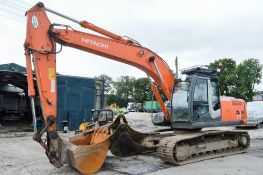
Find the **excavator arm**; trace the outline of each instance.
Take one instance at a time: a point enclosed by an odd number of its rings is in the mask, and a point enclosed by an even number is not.
[[[136,41],[123,37],[117,35],[96,26],[86,21],[78,21],[54,11],[45,7],[43,3],[38,3],[26,12],[27,20],[27,28],[26,39],[24,44],[27,67],[28,93],[31,100],[33,119],[36,127],[36,117],[34,111],[34,98],[36,93],[34,88],[32,62],[34,66],[34,70],[41,107],[44,120],[44,125],[38,132],[35,126],[34,131],[34,140],[40,143],[45,150],[50,161],[54,166],[59,167],[63,166],[62,160],[63,158],[62,150],[63,144],[62,140],[57,133],[56,114],[57,109],[56,63],[56,56],[61,50],[64,45],[105,57],[114,60],[134,66],[140,69],[146,73],[149,79],[153,91],[160,105],[165,117],[165,121],[169,124],[169,115],[156,86],[160,86],[169,101],[174,83],[174,78],[173,74],[164,60],[154,52],[142,46]],[[46,11],[53,13],[68,19],[77,23],[83,27],[94,31],[102,35],[102,36],[87,33],[78,31],[66,25],[56,24],[51,24],[47,16]],[[47,133],[47,142],[43,141],[41,137],[45,133]],[[101,145],[107,149],[108,142]],[[57,49],[55,45],[60,44],[61,48]],[[84,169],[80,171],[85,173]],[[77,169],[83,169],[78,167]]]
[[[25,43],[25,48],[32,53],[33,57],[35,60],[35,70],[40,64],[42,69],[36,70],[36,75],[42,75],[36,80],[41,81],[42,85],[48,87],[39,87],[39,91],[41,96],[41,99],[46,98],[46,103],[50,102],[50,100],[55,104],[55,99],[51,99],[54,95],[56,80],[55,70],[56,66],[55,62],[56,50],[56,43],[67,46],[82,50],[114,60],[137,67],[143,71],[154,80],[155,84],[159,86],[167,97],[169,101],[174,82],[174,77],[172,72],[164,60],[154,52],[142,46],[135,41],[114,34],[85,21],[80,21],[73,20],[83,27],[95,31],[105,36],[100,36],[82,32],[75,30],[68,25],[51,24],[46,14],[46,10],[56,14],[60,14],[44,7],[43,3],[39,3],[31,9],[27,13],[27,35]],[[165,114],[167,122],[169,119],[167,110],[164,105],[163,101],[160,100],[158,92],[155,86],[152,86],[154,93],[162,108],[162,110]],[[48,62],[45,62],[45,57]],[[51,96],[48,99],[47,96]],[[41,73],[40,71],[45,71]]]

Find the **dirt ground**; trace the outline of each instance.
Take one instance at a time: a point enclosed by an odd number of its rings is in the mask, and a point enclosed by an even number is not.
[[[129,157],[127,158],[119,158],[114,156],[109,152],[102,168],[97,174],[99,175],[132,174],[149,174],[154,175],[161,174],[159,175],[167,174],[190,175],[194,174],[211,175],[250,175],[263,174],[263,128],[255,130],[248,130],[251,138],[251,145],[247,153],[203,161],[182,166],[175,166],[164,163],[157,157],[155,153]],[[15,174],[20,175],[30,175],[28,174],[36,175],[57,174],[70,175],[79,174],[76,170],[70,167],[66,166],[59,169],[56,168],[51,165],[45,155],[44,151],[40,146],[40,145],[32,140],[33,132],[25,132],[18,128],[9,128],[2,126],[4,127],[0,127],[0,175],[11,175]],[[150,115],[146,113],[131,113],[127,115],[128,122],[138,130],[145,131],[155,128],[150,121]],[[73,134],[73,132],[66,134],[59,133],[61,136],[65,138]],[[225,127],[217,129],[226,129],[231,130],[235,128],[231,127]]]

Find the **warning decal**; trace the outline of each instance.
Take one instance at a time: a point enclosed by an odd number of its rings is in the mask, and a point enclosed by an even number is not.
[[[48,68],[48,72],[49,78],[50,80],[54,80],[55,78],[55,68]]]

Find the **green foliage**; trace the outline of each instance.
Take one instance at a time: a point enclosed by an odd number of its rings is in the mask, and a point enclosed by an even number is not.
[[[121,97],[127,100],[133,101],[134,85],[135,78],[133,77],[126,76],[122,76],[117,79],[117,82],[114,83],[114,88],[115,86],[117,96]]]
[[[114,87],[116,90],[116,99],[117,99],[116,103],[121,107],[126,107],[128,102],[133,102],[134,100],[133,96],[134,94],[134,86],[135,78],[131,76],[122,76],[117,79],[118,80],[114,83]]]
[[[124,98],[120,97],[115,94],[106,94],[106,104],[109,105],[116,103],[118,106],[123,107],[127,107],[127,103],[128,103]]]
[[[220,94],[222,95],[231,96],[231,91],[235,86],[235,81],[232,81],[236,78],[235,77],[236,61],[230,58],[224,58],[226,59],[221,59],[217,60],[213,63],[210,63],[209,67],[212,68],[219,70],[218,74],[220,86]]]
[[[106,104],[109,105],[115,103],[117,103],[118,106],[123,107],[127,107],[128,102],[143,103],[146,101],[155,100],[155,99],[152,92],[150,83],[148,79],[149,78],[141,78],[135,79],[134,77],[130,76],[122,76],[117,79],[117,81],[113,83],[113,85],[112,89],[107,92],[111,92],[107,94],[106,95]],[[162,89],[158,88],[159,92],[165,101],[167,99],[164,94],[161,90]]]
[[[147,101],[151,100],[152,92],[148,78],[137,78],[139,79],[135,80],[134,85],[134,101],[137,103],[145,103],[143,102]]]
[[[107,94],[111,93],[111,92],[113,89],[113,83],[114,83],[111,77],[105,74],[101,74],[100,76],[94,78],[96,78],[104,81],[104,88],[105,94]],[[98,83],[100,82],[97,82],[96,86],[100,86]]]
[[[248,101],[252,100],[252,97],[255,93],[254,89],[255,85],[260,83],[262,78],[262,68],[263,68],[262,64],[260,64],[259,60],[251,58],[245,60],[237,66],[236,63],[233,59],[226,58],[224,59],[216,60],[215,62],[210,64],[209,67],[211,68],[215,68],[219,70],[218,77],[219,75],[220,91],[221,95],[232,96],[237,98],[241,98],[247,101]]]
[[[114,94],[106,94],[106,105],[110,105],[116,103],[118,100],[116,95]]]
[[[260,64],[259,60],[251,58],[252,59],[249,59],[245,60],[236,67],[236,72],[235,70],[236,78],[236,87],[235,91],[236,95],[242,98],[247,101],[251,101],[253,96],[257,93],[254,92],[254,88],[255,84],[259,84],[261,82],[262,74],[262,69],[263,65]]]

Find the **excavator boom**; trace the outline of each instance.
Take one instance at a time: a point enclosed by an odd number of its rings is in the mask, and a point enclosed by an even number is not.
[[[70,26],[55,24],[51,24],[46,14],[46,9],[42,3],[39,3],[28,11],[27,12],[28,21],[27,24],[27,37],[25,43],[25,47],[30,50],[35,54],[36,53],[51,57],[53,55],[55,60],[56,51],[55,42],[62,45],[71,47],[82,50],[111,59],[127,64],[131,65],[140,69],[153,79],[156,84],[161,88],[169,101],[174,82],[174,77],[172,72],[164,60],[154,52],[142,46],[136,42],[122,37],[107,31],[92,24],[85,21],[79,22],[68,17],[67,18],[79,23],[82,26],[104,35],[105,36],[99,36],[74,30]],[[168,112],[163,103],[165,102],[159,101],[163,111],[166,115],[167,122],[169,121]],[[58,14],[58,12],[48,9],[48,11]],[[52,71],[55,71],[55,65],[52,65]],[[60,16],[66,17],[65,16],[60,14]],[[46,68],[50,70],[50,67]],[[54,75],[54,81],[56,76]],[[44,79],[43,82],[47,82]],[[46,85],[50,87],[52,85]],[[154,94],[157,96],[160,94]]]

